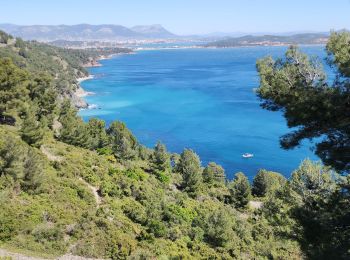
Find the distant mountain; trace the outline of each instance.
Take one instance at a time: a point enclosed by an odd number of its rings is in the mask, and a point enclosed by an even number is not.
[[[110,24],[98,25],[83,24],[73,25],[28,25],[26,26],[10,24],[0,24],[0,29],[15,36],[30,40],[50,41],[61,40],[77,41],[106,40],[138,39],[146,39],[155,38],[159,39],[172,38],[176,38],[177,36],[166,30],[160,25],[140,26],[136,26],[132,28],[128,28],[120,25],[108,25]]]
[[[144,26],[140,25],[142,26],[135,26],[131,28],[130,29],[135,32],[149,37],[160,38],[172,38],[177,37],[176,35],[170,32],[160,25],[156,25]]]
[[[230,37],[225,39],[211,42],[205,45],[205,47],[216,47],[221,48],[245,46],[274,45],[278,45],[301,44],[322,44],[327,42],[329,35],[328,33],[301,33],[303,34],[287,35],[282,36],[280,35],[270,35],[256,36],[248,35],[234,38]]]

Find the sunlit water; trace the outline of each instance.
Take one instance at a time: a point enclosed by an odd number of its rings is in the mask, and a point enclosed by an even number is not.
[[[165,143],[171,152],[181,152],[185,147],[195,150],[201,158],[203,165],[212,160],[224,166],[228,177],[232,178],[234,173],[241,171],[252,178],[260,168],[277,171],[287,176],[297,167],[304,158],[318,159],[310,150],[310,144],[305,143],[302,147],[287,151],[280,148],[279,137],[288,131],[285,120],[281,113],[262,110],[253,89],[258,87],[259,81],[255,66],[256,60],[267,55],[282,56],[287,47],[251,47],[247,48],[217,49],[187,49],[140,51],[133,55],[125,55],[102,61],[103,66],[90,69],[95,78],[82,83],[83,88],[97,94],[86,98],[90,104],[95,104],[101,109],[85,110],[80,112],[86,121],[90,117],[98,117],[106,120],[107,124],[114,120],[124,121],[142,143],[152,148],[158,139]],[[320,46],[302,47],[306,53],[325,57],[324,47]],[[242,153],[254,153],[253,159],[242,159]]]

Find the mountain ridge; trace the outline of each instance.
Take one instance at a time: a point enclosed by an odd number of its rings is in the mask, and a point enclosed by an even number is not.
[[[154,25],[149,25],[135,26],[130,28],[120,25],[108,24],[94,25],[82,23],[83,24],[69,25],[18,25],[7,23],[0,24],[0,29],[17,37],[20,37],[27,40],[32,40],[49,41],[66,39],[67,40],[110,40],[133,39],[143,39],[158,38],[156,39],[174,38],[179,37],[164,28],[164,27],[158,24]]]
[[[246,46],[262,46],[267,45],[276,46],[280,45],[303,44],[325,44],[329,38],[329,34],[325,33],[299,33],[301,34],[287,35],[289,36],[283,35],[264,35],[258,36],[250,35],[246,35],[239,37],[228,37],[224,39],[213,41],[203,46],[207,47],[211,47],[224,48]]]

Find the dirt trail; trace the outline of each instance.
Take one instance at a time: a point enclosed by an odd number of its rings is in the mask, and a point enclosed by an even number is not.
[[[41,152],[46,155],[49,160],[52,161],[62,161],[62,158],[53,154],[52,153],[46,146],[42,145],[40,148]]]
[[[83,182],[92,192],[95,198],[96,204],[97,204],[97,208],[98,208],[102,201],[102,199],[100,195],[98,193],[98,188],[95,187],[90,184],[80,177],[79,180]]]

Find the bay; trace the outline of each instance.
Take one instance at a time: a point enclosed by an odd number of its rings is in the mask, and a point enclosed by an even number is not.
[[[101,61],[103,66],[89,69],[94,79],[82,82],[83,89],[96,93],[86,98],[89,104],[95,104],[100,109],[81,110],[80,114],[86,120],[93,116],[106,120],[107,124],[115,120],[124,121],[142,144],[151,147],[160,139],[171,152],[180,152],[185,148],[192,148],[200,157],[204,166],[211,160],[223,165],[229,178],[233,177],[236,172],[242,171],[251,179],[262,168],[279,172],[288,177],[304,158],[319,160],[310,149],[311,144],[305,141],[301,147],[287,151],[280,148],[279,137],[289,131],[281,112],[271,112],[262,109],[253,89],[259,86],[259,80],[255,65],[256,60],[265,56],[281,57],[287,49],[283,47],[255,47],[220,49],[171,49],[139,51],[132,55],[124,55]],[[301,48],[307,53],[324,58],[326,54],[323,46],[305,46]],[[242,158],[242,153],[253,153],[255,157],[248,159]]]

